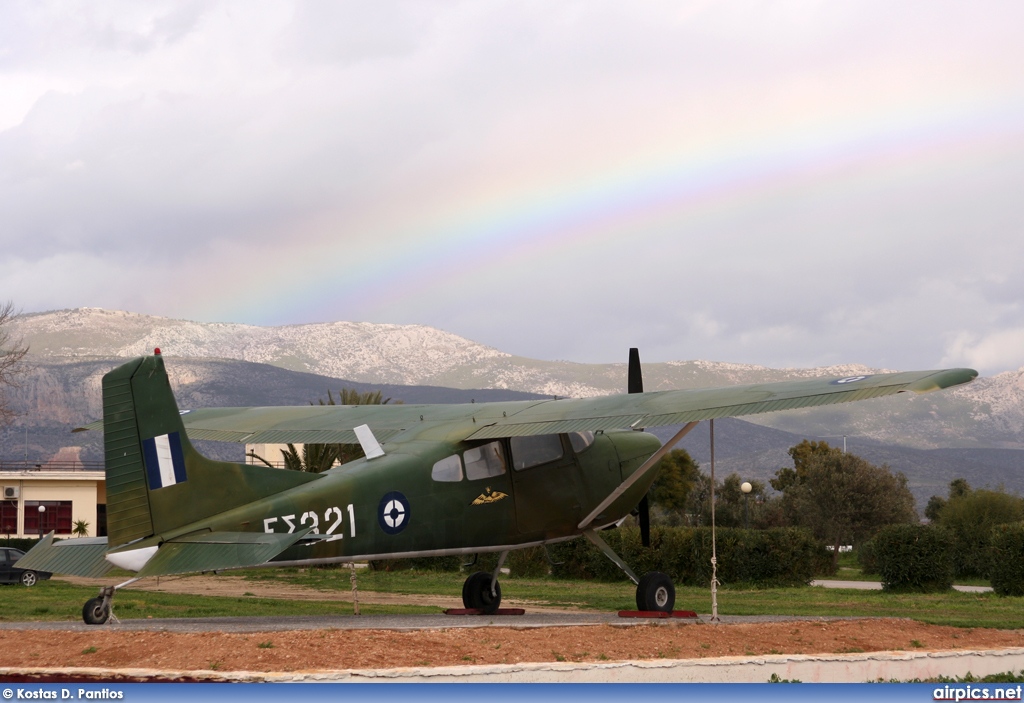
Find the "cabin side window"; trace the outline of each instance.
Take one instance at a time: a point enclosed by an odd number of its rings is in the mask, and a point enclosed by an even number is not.
[[[562,443],[559,435],[536,435],[536,436],[511,437],[511,449],[514,470],[522,470],[560,459],[563,455]]]
[[[467,479],[472,480],[497,476],[506,473],[505,461],[501,449],[501,443],[496,441],[481,446],[466,450],[463,455],[465,463]]]
[[[591,431],[585,431],[581,432],[573,432],[568,434],[571,445],[575,453],[578,454],[590,447],[594,441],[594,433]]]
[[[462,463],[458,455],[451,455],[435,463],[432,470],[432,476],[433,480],[443,482],[454,482],[461,481],[463,476]]]

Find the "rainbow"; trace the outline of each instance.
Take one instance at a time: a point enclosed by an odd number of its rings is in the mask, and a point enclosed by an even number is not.
[[[592,174],[540,169],[514,180],[497,174],[471,188],[421,197],[369,206],[353,220],[351,213],[321,212],[291,232],[280,232],[282,244],[269,246],[257,255],[266,262],[248,285],[239,285],[236,276],[195,291],[186,303],[195,319],[274,324],[335,319],[397,321],[394,311],[427,299],[452,303],[467,294],[453,284],[473,277],[483,301],[490,278],[551,258],[566,258],[582,248],[610,248],[639,236],[662,246],[684,233],[769,201],[803,198],[829,188],[845,188],[893,177],[894,167],[919,165],[931,169],[955,168],[959,157],[996,152],[1024,139],[1021,102],[987,94],[980,92],[906,105],[867,106],[860,114],[834,115],[828,119],[779,121],[745,133],[723,129],[699,135],[662,135]]]

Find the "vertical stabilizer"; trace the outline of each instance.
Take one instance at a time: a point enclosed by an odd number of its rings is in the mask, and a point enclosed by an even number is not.
[[[234,508],[317,479],[321,475],[209,460],[194,450],[188,438],[165,370],[163,358],[158,354],[133,360],[109,372],[103,379],[104,435],[107,490],[108,539],[111,548],[154,535],[162,535]]]

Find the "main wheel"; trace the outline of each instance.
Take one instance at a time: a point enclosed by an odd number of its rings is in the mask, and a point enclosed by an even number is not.
[[[100,597],[96,597],[86,602],[83,608],[83,619],[85,624],[94,625],[103,624],[109,619],[110,615],[109,604],[104,605],[104,599]]]
[[[501,600],[501,591],[499,582],[495,582],[493,595],[491,591],[491,574],[486,572],[475,572],[466,579],[463,588],[463,602],[465,607],[471,609],[480,609],[486,614],[492,614],[497,611]]]
[[[37,574],[33,571],[27,570],[22,573],[20,580],[23,585],[27,587],[33,586],[37,583],[38,579]]]
[[[639,611],[649,611],[672,612],[674,607],[675,591],[671,578],[665,574],[658,572],[649,572],[640,579],[636,591],[636,603]]]

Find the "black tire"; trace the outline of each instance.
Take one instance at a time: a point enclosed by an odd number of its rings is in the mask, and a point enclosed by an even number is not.
[[[38,577],[35,572],[30,570],[25,570],[21,575],[20,580],[22,584],[26,587],[31,587],[35,585],[38,581]]]
[[[494,614],[500,606],[501,596],[500,583],[495,582],[494,594],[491,593],[491,574],[486,572],[475,572],[466,579],[463,588],[463,602],[465,607],[469,609],[480,609],[486,614]]]
[[[85,624],[92,625],[104,624],[109,618],[110,614],[109,605],[104,605],[103,598],[97,597],[86,602],[83,608],[83,619]]]
[[[636,603],[639,611],[649,611],[672,612],[674,608],[675,594],[674,586],[670,577],[660,572],[649,572],[641,578],[636,590]]]

